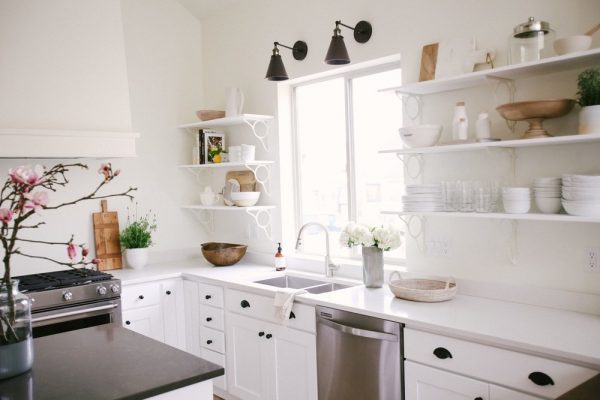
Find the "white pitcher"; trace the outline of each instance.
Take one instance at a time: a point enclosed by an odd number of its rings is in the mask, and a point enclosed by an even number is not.
[[[240,88],[227,88],[227,100],[225,112],[226,117],[231,117],[241,115],[244,102],[244,95]]]

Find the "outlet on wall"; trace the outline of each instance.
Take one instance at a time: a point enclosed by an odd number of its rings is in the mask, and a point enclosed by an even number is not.
[[[586,261],[586,270],[589,272],[593,272],[600,273],[600,247],[587,247],[586,250],[585,263]]]

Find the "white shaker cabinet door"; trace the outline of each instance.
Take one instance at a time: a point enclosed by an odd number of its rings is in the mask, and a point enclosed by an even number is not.
[[[508,389],[494,385],[490,385],[490,400],[542,400],[542,398],[537,397],[526,394]]]
[[[124,311],[122,315],[123,322],[123,326],[136,332],[162,342],[164,342],[164,334],[161,307],[159,306],[153,306],[151,307],[140,308]]]
[[[185,328],[184,297],[183,281],[180,279],[165,280],[161,284],[161,301],[163,308],[163,317],[165,338],[164,342],[169,345],[176,347],[182,350],[186,349],[185,344],[186,335]]]
[[[405,392],[406,400],[488,400],[489,388],[488,383],[483,382],[408,361],[405,361]]]

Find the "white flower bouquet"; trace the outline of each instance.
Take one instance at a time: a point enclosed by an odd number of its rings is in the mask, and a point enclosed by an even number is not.
[[[342,231],[340,237],[340,242],[342,246],[352,247],[361,245],[367,247],[374,246],[382,250],[387,251],[398,248],[402,243],[401,237],[402,233],[396,226],[390,225],[386,225],[371,227],[361,224],[350,222],[346,226]]]

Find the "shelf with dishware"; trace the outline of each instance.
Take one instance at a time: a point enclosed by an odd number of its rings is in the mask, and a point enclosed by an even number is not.
[[[272,233],[271,228],[272,222],[271,213],[276,207],[272,205],[238,206],[214,205],[188,205],[181,207],[193,213],[204,228],[210,233],[214,233],[214,219],[213,212],[244,213],[251,216],[258,228],[262,230],[269,239],[272,239]]]
[[[222,169],[245,168],[253,173],[257,183],[261,185],[268,196],[271,196],[270,187],[271,166],[275,163],[271,160],[253,160],[255,161],[239,162],[223,162],[219,163],[197,164],[179,165],[179,168],[185,169],[196,176],[200,181],[202,172]]]
[[[464,218],[487,219],[515,220],[518,221],[538,221],[561,222],[597,223],[600,223],[600,217],[586,217],[563,214],[554,214],[532,213],[519,214],[501,213],[487,213],[465,212],[447,212],[443,211],[425,212],[407,212],[401,211],[385,210],[380,213],[387,215],[409,216],[428,217],[445,217]]]
[[[503,66],[497,68],[478,71],[440,79],[409,83],[400,86],[381,89],[380,92],[394,92],[398,94],[419,96],[469,88],[499,81],[509,81],[548,74],[600,64],[600,47],[590,50],[542,59],[541,60]]]

